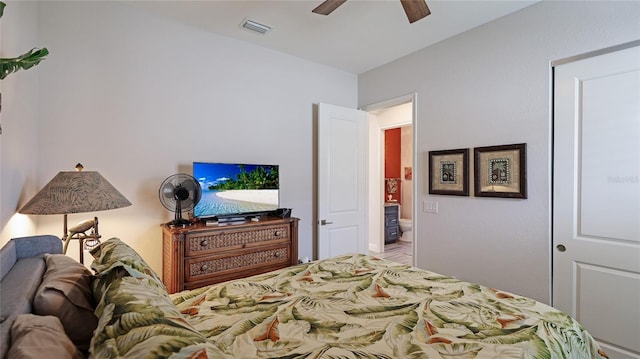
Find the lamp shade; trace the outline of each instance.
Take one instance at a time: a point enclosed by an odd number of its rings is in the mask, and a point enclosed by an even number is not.
[[[132,204],[103,177],[97,171],[64,171],[58,173],[49,183],[18,211],[20,213],[41,215],[91,212],[121,208]]]

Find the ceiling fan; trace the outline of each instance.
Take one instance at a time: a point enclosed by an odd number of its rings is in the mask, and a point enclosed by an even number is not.
[[[410,23],[417,21],[427,16],[431,13],[427,5],[425,0],[400,0],[408,19]],[[341,5],[347,1],[345,0],[325,0],[311,12],[324,15],[328,15]]]

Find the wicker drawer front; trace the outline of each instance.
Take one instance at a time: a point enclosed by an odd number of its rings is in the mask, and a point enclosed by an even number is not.
[[[231,250],[249,247],[257,245],[262,245],[270,241],[286,241],[290,240],[289,225],[281,225],[279,226],[271,226],[249,230],[241,230],[217,231],[209,233],[200,233],[186,236],[187,245],[186,252],[187,256],[201,255],[208,252],[217,253],[224,250]]]
[[[186,264],[188,273],[186,273],[187,281],[196,280],[202,277],[221,273],[227,271],[231,271],[259,266],[263,266],[274,263],[290,261],[290,253],[288,247],[281,247],[262,251],[246,253],[233,256],[218,258],[213,258],[209,257],[194,259],[187,259]]]

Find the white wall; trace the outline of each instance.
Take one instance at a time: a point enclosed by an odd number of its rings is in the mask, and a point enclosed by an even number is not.
[[[417,181],[419,209],[423,200],[439,202],[439,214],[430,214],[419,211],[414,218],[417,234],[417,265],[434,271],[529,296],[544,302],[550,300],[550,117],[550,61],[606,47],[640,38],[640,2],[544,1],[359,76],[359,104],[366,104],[417,91],[417,153],[424,155],[416,161],[413,179]],[[428,195],[425,167],[427,151],[515,143],[526,142],[528,147],[528,199],[520,200]]]
[[[39,37],[52,53],[40,67],[40,116],[37,137],[40,144],[38,155],[38,190],[61,170],[71,170],[80,161],[87,170],[97,170],[134,204],[130,207],[91,214],[70,215],[70,225],[97,214],[100,220],[100,231],[104,238],[119,237],[137,249],[156,271],[162,269],[160,224],[171,219],[172,213],[164,209],[158,199],[157,192],[161,182],[170,175],[179,172],[191,172],[192,161],[211,161],[280,164],[281,206],[293,208],[293,215],[300,218],[299,257],[312,257],[312,127],[313,103],[323,102],[355,108],[357,103],[357,76],[252,45],[191,28],[116,2],[47,2],[39,2]],[[37,216],[37,232],[59,234],[63,216]],[[69,247],[69,255],[77,258],[77,247]]]
[[[2,97],[1,123],[3,132],[0,139],[0,243],[4,243],[12,237],[28,235],[35,231],[35,222],[26,216],[15,213],[27,199],[27,193],[33,193],[36,189],[38,141],[34,140],[37,136],[38,100],[38,74],[41,66],[37,66],[27,71],[21,70],[8,76],[0,82]],[[37,2],[7,2],[0,24],[2,30],[1,37],[0,57],[9,58],[18,56],[35,47],[43,47],[38,40],[37,25]]]
[[[408,219],[412,219],[413,216],[412,211],[413,206],[412,202],[413,196],[413,186],[412,179],[405,179],[405,168],[410,167],[413,169],[413,126],[403,126],[401,129],[401,183],[402,181],[401,190],[401,202],[402,204],[400,214],[400,218]]]

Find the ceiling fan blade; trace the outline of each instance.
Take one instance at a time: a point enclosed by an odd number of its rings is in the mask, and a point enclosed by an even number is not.
[[[345,2],[347,1],[345,0],[326,0],[314,9],[311,12],[324,15],[328,15]]]
[[[431,13],[427,5],[425,0],[400,0],[408,19],[410,23],[417,21],[427,16]]]

